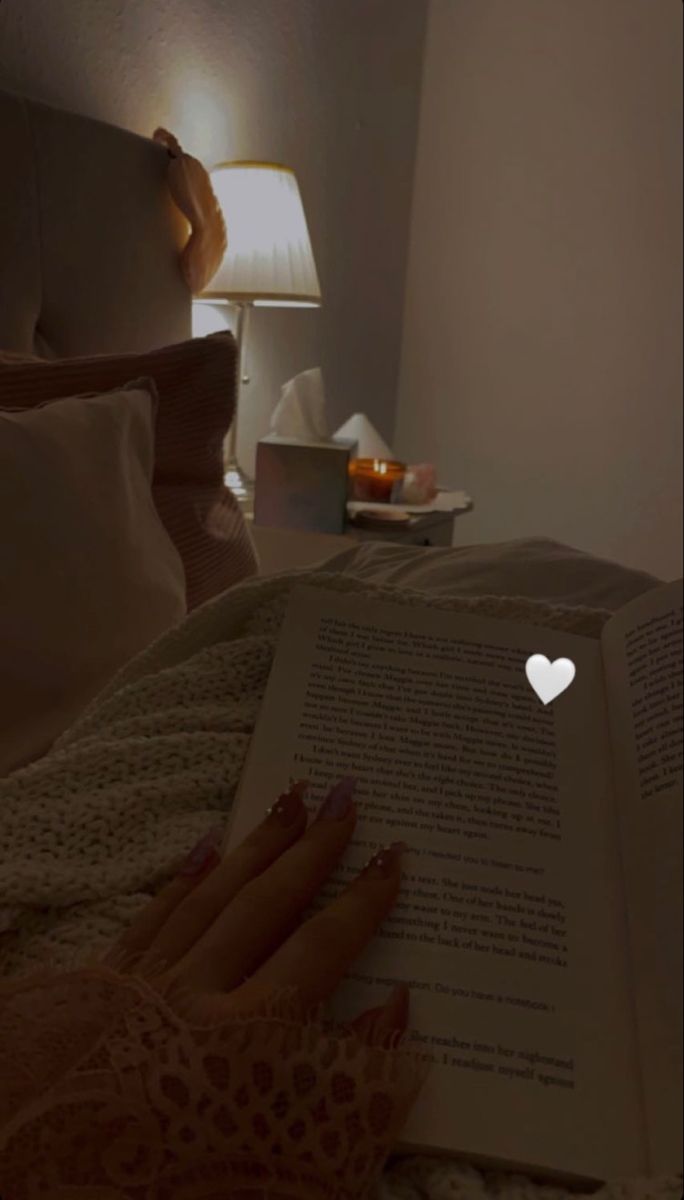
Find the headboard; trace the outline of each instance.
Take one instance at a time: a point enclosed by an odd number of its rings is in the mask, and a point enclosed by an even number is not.
[[[0,349],[36,354],[48,358],[102,353],[143,351],[191,337],[191,296],[179,268],[179,252],[187,239],[188,223],[173,203],[166,183],[167,151],[151,140],[93,119],[54,109],[38,102],[0,91],[0,141],[6,166],[0,188]]]

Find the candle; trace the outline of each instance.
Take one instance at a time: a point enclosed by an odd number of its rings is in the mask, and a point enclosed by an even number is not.
[[[355,500],[390,503],[398,499],[405,472],[405,464],[396,461],[358,458],[351,461],[349,468],[351,498]]]

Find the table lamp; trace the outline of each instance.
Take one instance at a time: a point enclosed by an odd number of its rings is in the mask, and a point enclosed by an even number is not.
[[[242,374],[248,315],[252,307],[265,306],[294,307],[318,307],[321,303],[321,293],[305,215],[295,174],[286,166],[264,162],[237,161],[218,164],[210,173],[211,183],[225,220],[227,235],[227,248],[221,265],[201,295],[201,300],[210,303],[228,303],[237,306],[237,391],[234,417],[229,432],[225,480],[242,505],[250,500],[253,483],[241,469],[237,459],[237,421],[239,412],[241,384],[249,382],[249,377]]]

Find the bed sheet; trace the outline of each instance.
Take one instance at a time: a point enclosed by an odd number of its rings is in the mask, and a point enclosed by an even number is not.
[[[508,542],[446,548],[410,547],[381,542],[365,542],[342,552],[317,565],[320,570],[347,573],[371,583],[405,587],[409,589],[445,595],[523,597],[548,603],[604,609],[615,611],[645,591],[660,585],[662,581],[650,575],[586,553],[572,547],[544,538],[527,538]]]

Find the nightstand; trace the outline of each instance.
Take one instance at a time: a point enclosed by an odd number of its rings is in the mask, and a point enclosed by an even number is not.
[[[374,540],[414,546],[452,546],[455,518],[473,507],[470,499],[461,507],[450,511],[414,515],[410,524],[399,528],[367,529],[348,522],[342,535],[336,535],[266,527],[253,524],[253,514],[249,512],[245,514],[260,560],[260,571],[262,575],[312,566],[363,541]]]
[[[431,546],[451,546],[453,542],[454,520],[466,509],[459,509],[448,512],[436,512],[414,515],[409,524],[397,529],[390,525],[383,528],[363,528],[351,522],[347,522],[345,529],[345,536],[352,537],[357,541],[376,540],[404,545]]]

